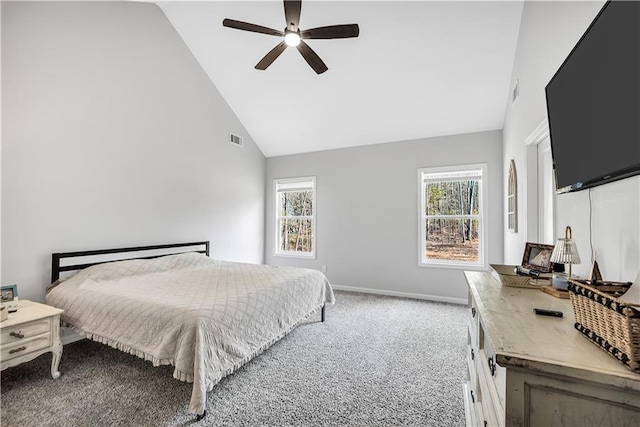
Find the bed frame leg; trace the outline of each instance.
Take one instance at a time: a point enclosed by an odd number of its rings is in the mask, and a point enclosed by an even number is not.
[[[321,309],[321,322],[325,322],[325,305],[323,305]]]
[[[201,415],[197,415],[196,421],[200,421],[204,419],[206,417],[207,413],[206,408],[203,413]]]

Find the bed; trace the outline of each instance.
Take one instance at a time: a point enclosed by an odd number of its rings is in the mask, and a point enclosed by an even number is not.
[[[276,342],[302,322],[319,313],[323,322],[325,304],[334,302],[333,292],[325,274],[315,270],[230,262],[210,259],[208,241],[177,244],[135,247],[52,254],[52,285],[45,296],[47,304],[63,309],[62,322],[83,336],[151,361],[154,366],[174,365],[173,378],[194,383],[189,408],[200,419],[206,415],[206,394],[225,376],[233,372]],[[107,257],[107,262],[85,261],[95,256]],[[76,271],[71,277],[60,279],[61,273]],[[147,253],[161,251],[161,255]]]

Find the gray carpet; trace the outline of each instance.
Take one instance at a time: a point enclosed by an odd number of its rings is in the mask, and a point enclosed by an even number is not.
[[[186,425],[247,426],[385,426],[400,425],[423,426],[450,426],[465,425],[461,386],[465,377],[466,316],[464,306],[356,293],[336,292],[337,304],[327,307],[327,321],[321,324],[317,318],[301,325],[283,339],[235,373],[222,380],[208,396],[208,416],[199,423],[188,410],[191,386],[172,378],[172,367],[153,368],[150,363],[100,344],[84,340],[65,346],[60,369],[62,376],[55,381],[50,376],[50,353],[28,363],[3,371],[1,381],[1,422],[3,427],[24,426],[180,426]]]

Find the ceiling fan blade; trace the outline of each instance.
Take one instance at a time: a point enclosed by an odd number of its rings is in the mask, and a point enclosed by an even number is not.
[[[272,64],[282,53],[287,47],[286,43],[283,41],[280,43],[264,56],[255,67],[256,69],[260,70],[264,70]]]
[[[296,47],[306,61],[314,70],[317,74],[321,74],[328,70],[328,68],[325,64],[311,47],[302,40],[300,40],[300,44]]]
[[[289,0],[284,0],[285,19],[286,19],[287,28],[295,33],[298,29],[301,11],[301,0],[297,0],[293,1]]]
[[[359,28],[358,24],[346,24],[342,25],[337,25],[318,27],[301,31],[301,37],[307,39],[324,39],[347,38],[358,37],[359,33]]]
[[[230,19],[223,19],[223,26],[236,29],[241,30],[259,33],[276,36],[284,36],[284,32],[282,31],[269,28],[258,25]]]

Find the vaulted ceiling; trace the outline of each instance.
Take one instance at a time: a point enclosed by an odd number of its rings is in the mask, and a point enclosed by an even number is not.
[[[360,28],[359,38],[307,41],[330,69],[318,76],[308,65],[295,48],[288,48],[265,72],[254,69],[255,64],[282,40],[278,37],[222,27],[223,18],[230,18],[280,30],[285,28],[284,10],[282,1],[241,1],[157,2],[266,157],[362,145],[481,131],[502,128],[510,90],[510,81],[523,4],[519,1],[308,1],[302,3],[300,27],[304,29],[328,25],[358,23]]]

